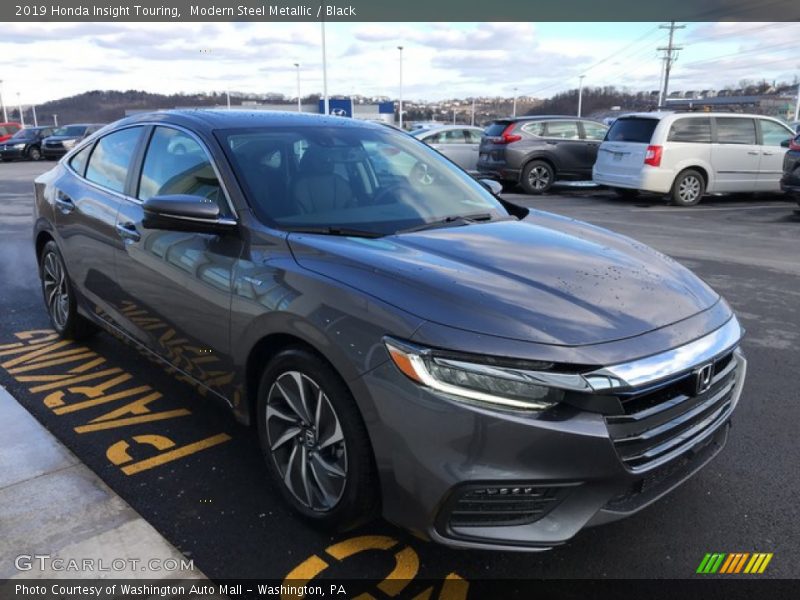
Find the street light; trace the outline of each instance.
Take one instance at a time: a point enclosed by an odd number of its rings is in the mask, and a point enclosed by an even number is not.
[[[58,116],[55,112],[53,115],[54,127],[58,127],[58,120],[57,118]]]
[[[794,120],[797,121],[800,119],[800,84],[798,84],[797,95],[796,105],[795,107]]]
[[[17,92],[18,106],[20,118],[20,123],[23,129],[25,127],[24,115],[23,112],[20,97],[20,92]]]
[[[7,114],[7,110],[2,98],[2,85],[3,81],[1,79],[0,82],[0,106],[2,106],[3,118],[4,122],[7,122],[8,120]]]
[[[475,126],[475,99],[473,96],[472,100],[471,115],[471,126]]]
[[[297,111],[302,112],[301,98],[300,93],[300,63],[294,63],[296,70],[297,97]]]
[[[36,111],[36,107],[35,105],[31,105],[32,114],[34,125],[34,127],[38,127],[38,121]]]
[[[227,110],[231,110],[230,90],[228,89],[226,89],[226,90]]]
[[[327,86],[327,76],[326,53],[325,30],[325,23],[323,20],[321,23],[322,49],[323,84],[323,96],[324,100],[323,104],[324,108],[324,114],[329,115],[329,102]]]
[[[517,103],[517,94],[518,88],[514,87],[516,88],[513,88],[514,95],[513,102],[512,117],[516,117]]]
[[[400,55],[399,68],[399,108],[398,106],[399,114],[399,125],[400,129],[403,129],[403,81],[402,77],[403,73],[403,46],[397,46]]]
[[[586,75],[579,75],[579,84],[578,101],[577,116],[581,118],[582,108],[582,94],[583,80]]]

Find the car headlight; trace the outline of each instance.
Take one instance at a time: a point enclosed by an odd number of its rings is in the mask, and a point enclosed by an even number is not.
[[[69,149],[75,146],[77,140],[64,140],[62,143],[65,148]]]
[[[15,143],[13,146],[13,148],[18,149],[20,149],[24,148],[26,144],[24,143]]]
[[[532,365],[531,369],[492,364],[472,361],[386,337],[384,343],[393,362],[402,373],[417,383],[449,395],[475,402],[508,408],[541,411],[554,406],[563,400],[565,391],[546,383],[549,378],[557,383],[560,377],[568,384],[570,375],[545,372],[549,364]]]

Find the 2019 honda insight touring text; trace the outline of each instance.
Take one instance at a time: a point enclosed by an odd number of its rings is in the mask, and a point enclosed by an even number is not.
[[[168,323],[192,343],[213,353],[232,376],[197,381],[245,423],[256,427],[274,485],[297,512],[317,524],[346,529],[378,515],[430,539],[452,546],[541,550],[565,542],[583,528],[630,515],[664,495],[708,462],[723,446],[743,386],[746,362],[739,348],[742,328],[726,302],[686,268],[639,242],[578,221],[515,206],[495,196],[499,185],[475,180],[426,145],[391,128],[334,117],[236,111],[179,111],[137,115],[112,124],[78,145],[35,183],[34,239],[45,302],[54,329],[76,339],[103,327],[170,362],[156,334],[123,308],[134,305]]]

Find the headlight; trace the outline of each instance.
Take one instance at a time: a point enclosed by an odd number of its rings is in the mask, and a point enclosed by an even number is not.
[[[477,402],[509,408],[539,411],[552,407],[563,400],[565,391],[573,386],[573,375],[517,368],[478,362],[451,357],[446,354],[439,355],[434,351],[386,337],[384,342],[392,360],[401,372],[417,383],[447,394]],[[563,380],[564,390],[548,384],[548,379],[555,383]],[[548,364],[542,363],[541,368],[547,368]]]
[[[24,148],[26,144],[24,143],[15,143],[13,146],[13,148],[18,149],[20,149]]]
[[[64,147],[68,149],[72,148],[76,144],[77,140],[72,139],[74,140],[64,140],[62,143]]]

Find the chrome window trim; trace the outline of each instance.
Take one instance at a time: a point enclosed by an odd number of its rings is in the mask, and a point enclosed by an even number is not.
[[[238,223],[238,214],[231,200],[230,195],[217,166],[206,145],[194,132],[181,126],[170,123],[143,121],[129,124],[109,131],[108,134],[133,127],[169,127],[180,131],[186,134],[199,144],[210,163],[218,180],[227,204],[233,217],[233,221]],[[70,150],[61,160],[66,169],[83,182],[102,192],[109,193],[120,199],[139,205],[144,204],[141,200],[102,186],[93,182],[75,171],[70,164],[71,157],[90,144],[85,143]],[[103,134],[89,143],[95,143],[107,135]],[[145,157],[148,152],[145,148]],[[95,135],[96,131],[90,137]]]

